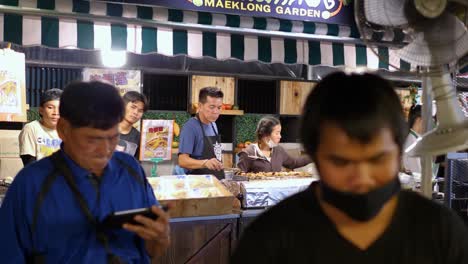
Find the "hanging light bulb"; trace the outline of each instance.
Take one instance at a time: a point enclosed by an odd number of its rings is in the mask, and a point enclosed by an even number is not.
[[[102,64],[107,67],[114,68],[116,68],[121,67],[125,65],[127,60],[127,55],[125,50],[118,50],[120,51],[112,50],[101,50],[101,56]]]

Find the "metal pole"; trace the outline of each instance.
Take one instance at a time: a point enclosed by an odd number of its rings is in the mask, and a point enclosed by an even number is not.
[[[432,92],[432,85],[431,80],[428,76],[424,75],[422,78],[422,85],[423,89],[422,100],[422,110],[423,130],[423,134],[428,131],[432,129],[432,103],[433,99]],[[421,188],[422,194],[426,197],[430,199],[432,198],[432,156],[426,154],[421,157],[421,169],[422,167],[421,176]]]

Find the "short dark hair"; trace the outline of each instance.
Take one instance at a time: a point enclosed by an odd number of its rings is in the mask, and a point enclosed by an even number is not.
[[[280,120],[273,116],[266,116],[262,118],[261,118],[258,123],[257,125],[256,132],[257,139],[260,143],[260,141],[263,137],[271,135],[272,131],[275,126],[280,125]]]
[[[408,125],[410,129],[412,128],[417,118],[422,118],[422,112],[421,105],[412,105],[409,112],[408,119]]]
[[[46,90],[46,91],[42,93],[40,101],[40,106],[43,107],[45,103],[50,102],[48,101],[60,100],[60,98],[62,94],[62,90],[55,88],[51,88],[53,89]]]
[[[405,139],[407,135],[407,125],[399,98],[389,82],[378,76],[373,74],[347,74],[340,72],[329,75],[319,82],[315,88],[309,95],[304,106],[301,128],[301,135],[305,150],[310,156],[314,158],[321,138],[321,128],[324,123],[329,122],[338,126],[351,138],[356,139],[365,144],[371,141],[379,129],[386,128],[390,129],[393,134],[394,140],[398,146],[401,153]]]
[[[142,102],[144,106],[144,111],[146,112],[148,108],[148,101],[146,96],[136,91],[129,91],[125,93],[123,97],[124,104],[125,106],[130,102],[134,103],[137,102]]]
[[[60,109],[60,116],[70,122],[71,126],[76,128],[81,127],[90,127],[100,129],[109,129],[121,122],[124,115],[124,108],[123,101],[117,89],[112,85],[96,81],[90,82],[75,82],[66,86],[61,97]]]
[[[202,103],[206,103],[207,99],[208,96],[216,98],[223,98],[224,94],[223,93],[219,88],[215,87],[205,87],[201,89],[199,93],[199,102]]]

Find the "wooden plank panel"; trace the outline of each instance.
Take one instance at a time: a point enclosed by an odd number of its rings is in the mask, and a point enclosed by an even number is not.
[[[228,104],[234,104],[235,95],[234,91],[235,83],[235,79],[232,77],[205,76],[195,75],[192,78],[192,90],[191,103],[197,103],[198,99],[199,91],[203,88],[208,86],[212,86],[220,88],[223,91],[224,95],[223,103]]]
[[[233,166],[233,154],[231,153],[223,153],[222,160],[223,158],[223,164],[224,168],[232,168]]]
[[[198,221],[189,222],[171,223],[171,245],[163,256],[152,259],[152,264],[172,264],[189,263],[216,264],[229,264],[228,260],[229,256],[232,251],[237,238],[237,219],[222,219],[218,220]]]
[[[288,81],[280,81],[280,114],[293,115],[300,115],[302,112],[302,108],[308,95],[312,90],[316,83],[310,82]]]

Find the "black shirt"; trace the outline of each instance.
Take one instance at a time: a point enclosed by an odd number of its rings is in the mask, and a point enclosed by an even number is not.
[[[413,192],[405,191],[400,192],[396,212],[390,224],[381,236],[366,250],[360,250],[338,233],[333,223],[326,217],[318,203],[312,186],[306,190],[283,201],[260,216],[246,230],[232,259],[232,264],[292,263],[323,264],[327,263],[392,264],[468,264],[468,231],[461,219],[448,209],[432,202]]]
[[[139,153],[140,137],[140,132],[136,129],[133,126],[128,134],[124,134],[120,133],[120,139],[118,145],[122,151],[134,156],[136,158],[138,158]]]

